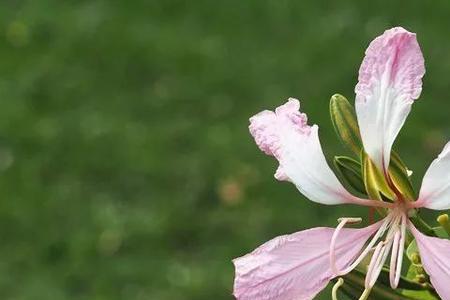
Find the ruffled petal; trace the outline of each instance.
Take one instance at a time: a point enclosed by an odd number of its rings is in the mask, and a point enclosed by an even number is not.
[[[450,142],[448,142],[438,157],[432,162],[423,179],[418,201],[414,204],[419,207],[424,207],[437,210],[441,210],[450,209]]]
[[[422,78],[425,72],[424,60],[415,34],[407,31],[399,26],[386,31],[370,43],[359,71],[359,81],[355,88],[356,96],[356,111],[364,148],[368,155],[381,170],[387,170],[389,164],[391,148],[410,111],[413,101],[419,97],[422,89]]]
[[[450,300],[450,240],[449,240],[426,236],[420,232],[410,223],[410,229],[416,240],[423,266],[430,278],[432,284],[441,298],[444,300]]]
[[[334,232],[334,228],[314,228],[288,235],[277,237],[264,244],[249,254],[234,260],[236,273],[234,285],[234,295],[239,300],[309,300],[322,290],[334,276],[330,266],[329,253],[330,242]],[[381,226],[380,222],[361,229],[344,229],[336,243],[336,248],[337,265],[339,269],[343,269],[352,263],[370,236]]]
[[[300,104],[297,99],[290,98],[287,103],[277,108],[275,112],[269,111],[264,111],[250,118],[250,131],[260,149],[267,154],[276,157],[280,164],[275,174],[275,178],[279,180],[285,180],[293,182],[302,193],[311,200],[320,203],[327,204],[350,203],[355,197],[348,193],[336,177],[328,165],[324,156],[318,136],[318,125],[311,126],[307,125],[307,116],[299,111]]]

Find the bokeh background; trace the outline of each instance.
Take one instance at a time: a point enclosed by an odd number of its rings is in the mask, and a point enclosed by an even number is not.
[[[427,69],[422,97],[416,104],[395,146],[413,171],[413,179],[417,186],[426,168],[439,152],[449,136],[450,80],[450,2],[446,1],[257,1],[230,0],[226,1],[111,1],[3,0],[0,8],[0,299],[162,299],[230,299],[234,273],[231,259],[246,253],[272,237],[314,226],[335,225],[338,216],[368,215],[364,208],[322,206],[308,201],[289,184],[276,182],[273,177],[277,162],[259,152],[248,133],[248,117],[261,110],[275,107],[291,96],[300,98],[311,122],[319,124],[322,143],[328,157],[347,153],[334,134],[328,111],[328,102],[331,95],[338,92],[353,100],[358,68],[369,41],[389,27],[401,25],[417,33],[425,56]],[[317,299],[329,299],[327,290]]]

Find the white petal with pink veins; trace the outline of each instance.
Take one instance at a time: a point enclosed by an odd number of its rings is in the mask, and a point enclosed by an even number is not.
[[[427,273],[430,277],[431,283],[439,295],[444,300],[450,300],[450,240],[443,239],[427,236],[421,233],[410,223],[410,229],[416,239],[423,266]]]
[[[359,71],[359,81],[355,88],[356,96],[355,106],[362,139],[365,151],[378,167],[383,171],[388,168],[392,146],[411,109],[412,102],[419,97],[422,89],[422,78],[425,72],[424,61],[415,33],[411,33],[400,27],[396,27],[386,31],[370,43]]]
[[[314,228],[288,235],[277,237],[264,244],[249,254],[234,260],[236,272],[234,287],[234,295],[239,300],[310,300],[325,287],[334,276],[330,266],[329,253],[329,246],[334,232],[334,228]],[[338,267],[343,269],[352,263],[370,236],[381,226],[380,222],[361,229],[343,229],[342,236],[338,239],[335,247]]]
[[[423,179],[418,201],[415,206],[419,206],[437,210],[441,210],[450,209],[450,142],[445,145],[443,150],[438,157],[432,162]]]

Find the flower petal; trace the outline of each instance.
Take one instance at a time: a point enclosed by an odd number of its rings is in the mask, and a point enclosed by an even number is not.
[[[311,200],[320,203],[327,204],[350,203],[355,197],[348,193],[328,166],[321,147],[318,135],[318,125],[311,126],[307,125],[307,116],[299,111],[300,104],[297,99],[290,98],[287,103],[277,108],[275,112],[269,111],[264,111],[250,118],[250,131],[260,149],[267,154],[276,157],[280,164],[274,176],[279,180],[287,180],[293,182],[302,193]]]
[[[380,169],[386,171],[389,164],[391,148],[410,111],[413,101],[419,97],[422,89],[422,78],[425,72],[424,61],[415,33],[411,33],[400,27],[396,27],[386,31],[371,42],[365,53],[366,54],[359,71],[359,81],[355,88],[356,96],[355,106],[362,139],[365,151]]]
[[[424,207],[437,210],[441,210],[450,209],[450,142],[448,142],[438,157],[432,162],[423,179],[418,201],[414,204],[419,207]]]
[[[410,223],[410,229],[416,239],[422,262],[424,268],[430,277],[431,282],[442,300],[450,300],[450,284],[449,286],[450,278],[450,240],[449,240],[426,236],[420,232]]]
[[[309,300],[322,290],[334,276],[331,270],[329,256],[329,247],[334,230],[333,228],[314,228],[288,235],[277,237],[264,244],[249,254],[234,260],[236,275],[234,285],[234,295],[239,300]],[[381,226],[379,222],[368,227],[360,229],[344,229],[336,243],[337,265],[339,269],[343,269],[352,263],[370,236]]]

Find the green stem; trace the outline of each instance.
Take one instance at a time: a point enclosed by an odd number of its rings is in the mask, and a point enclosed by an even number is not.
[[[436,237],[437,236],[432,227],[429,225],[421,218],[417,212],[410,217],[410,219],[411,221],[417,229],[423,233],[428,236],[432,236]]]

